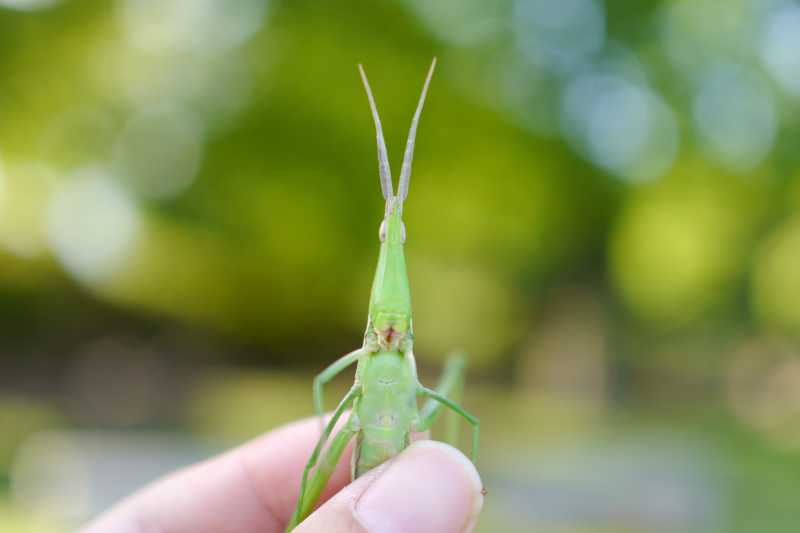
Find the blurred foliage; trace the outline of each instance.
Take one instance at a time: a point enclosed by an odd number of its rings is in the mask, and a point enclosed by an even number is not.
[[[6,428],[0,436],[0,471],[7,472],[10,468],[16,450],[25,438],[38,431],[55,428],[64,425],[63,418],[53,411],[49,406],[29,400],[6,398],[0,398],[0,427]]]
[[[70,90],[60,102],[53,90],[33,92],[51,72],[48,62],[9,52],[6,92],[10,112],[0,131],[7,183],[25,182],[25,191],[5,190],[29,200],[6,214],[8,239],[32,261],[46,261],[51,249],[70,275],[109,305],[142,310],[200,324],[267,346],[274,353],[318,352],[337,339],[357,338],[375,257],[375,233],[382,206],[377,192],[372,125],[353,65],[362,60],[373,77],[390,146],[401,146],[419,87],[396,82],[418,78],[437,46],[416,27],[411,13],[389,3],[373,7],[374,21],[392,20],[392,24],[368,25],[363,10],[315,6],[270,5],[266,28],[237,50],[214,50],[212,44],[169,42],[179,36],[141,34],[138,24],[152,23],[153,15],[122,3],[109,13],[104,5],[81,2],[34,14],[5,12],[3,35],[16,46],[35,36],[67,56],[50,61],[73,62],[69,80],[56,80]],[[481,367],[514,349],[541,283],[558,269],[596,251],[613,206],[615,185],[575,159],[559,143],[538,140],[512,126],[503,116],[471,101],[449,77],[457,73],[457,57],[442,66],[423,123],[407,217],[419,342],[424,357],[436,357],[454,345],[469,346]],[[228,68],[227,61],[240,62],[244,79],[194,80],[194,67],[174,64],[185,57],[207,61],[199,69]],[[77,17],[97,30],[74,36],[56,17]],[[201,96],[224,108],[217,118],[206,101],[194,108]],[[184,22],[164,23],[164,31],[181,29]],[[228,14],[232,32],[243,21]],[[94,58],[108,55],[117,59],[97,65]],[[36,138],[21,142],[23,128]],[[334,15],[337,25],[321,23]],[[256,2],[239,2],[244,10]],[[304,334],[313,323],[314,335]]]
[[[685,3],[575,0],[561,7],[539,0],[431,7],[419,2],[333,5],[274,3],[240,0],[225,10],[218,4],[83,1],[0,11],[2,42],[0,147],[3,207],[0,213],[4,290],[33,297],[70,293],[78,320],[87,304],[61,271],[91,299],[165,326],[187,323],[263,349],[263,360],[325,361],[358,338],[376,250],[375,231],[380,213],[371,122],[353,65],[363,61],[374,81],[389,145],[399,154],[425,65],[435,53],[442,59],[422,125],[407,216],[410,261],[420,357],[434,362],[453,346],[469,347],[477,367],[502,370],[523,342],[550,287],[576,282],[606,290],[609,306],[624,311],[621,324],[680,332],[725,319],[791,332],[800,320],[791,295],[795,202],[785,202],[784,190],[795,189],[794,152],[788,149],[797,134],[793,79],[783,61],[784,27],[796,21],[795,7],[754,1]],[[710,32],[700,20],[719,16],[725,23]]]
[[[0,470],[7,470],[14,449],[32,431],[69,424],[84,427],[184,427],[193,433],[232,443],[311,410],[306,376],[298,383],[295,369],[315,370],[361,342],[383,206],[377,176],[373,125],[355,65],[363,62],[375,93],[395,173],[426,67],[434,55],[440,59],[420,125],[406,215],[417,355],[424,372],[456,347],[466,349],[479,388],[473,390],[498,458],[510,443],[545,439],[548,428],[593,449],[596,432],[634,431],[653,412],[672,438],[686,430],[685,410],[699,409],[715,422],[690,431],[719,451],[731,434],[730,472],[752,472],[727,501],[740,531],[791,531],[782,495],[767,506],[765,494],[791,494],[800,446],[800,375],[797,342],[800,325],[800,6],[796,0],[569,0],[292,2],[276,0],[0,0],[0,397],[5,434],[0,441]],[[541,422],[543,434],[517,433]]]
[[[52,520],[44,519],[31,513],[27,513],[0,503],[0,527],[5,531],[11,531],[21,533],[61,533],[65,530]]]

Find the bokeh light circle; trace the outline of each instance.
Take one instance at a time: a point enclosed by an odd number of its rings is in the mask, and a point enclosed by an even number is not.
[[[133,116],[123,129],[116,141],[113,151],[115,168],[133,188],[137,192],[143,195],[157,198],[172,197],[181,192],[192,183],[200,167],[203,151],[203,133],[200,126],[194,117],[174,106],[160,105],[145,109]]]
[[[34,11],[52,7],[59,3],[59,0],[0,0],[0,8],[7,8],[22,11]]]
[[[800,96],[800,5],[786,4],[768,15],[764,25],[759,50],[762,61],[771,75],[785,91],[796,96]]]
[[[80,170],[55,193],[48,206],[47,219],[47,233],[51,248],[65,269],[78,280],[89,284],[105,282],[111,278],[125,262],[133,250],[141,229],[140,213],[130,196],[111,177],[102,167],[88,167]]]
[[[693,115],[694,123],[709,156],[733,171],[748,172],[761,163],[768,155],[773,146],[777,131],[777,112],[770,87],[757,73],[743,66],[729,63],[719,63],[711,66],[700,78],[693,104]]]
[[[677,124],[670,109],[653,91],[616,75],[599,72],[589,72],[576,78],[567,85],[561,104],[561,124],[565,137],[576,150],[601,168],[630,181],[646,181],[654,179],[669,170],[677,154],[678,142]]]
[[[513,5],[513,26],[519,52],[535,64],[554,73],[568,73],[574,71],[583,65],[593,56],[601,51],[606,38],[605,25],[605,15],[602,3],[595,0],[564,0],[557,2],[549,0],[516,0]]]

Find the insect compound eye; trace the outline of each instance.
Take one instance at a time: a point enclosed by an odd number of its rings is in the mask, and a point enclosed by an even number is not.
[[[385,242],[386,238],[387,229],[386,226],[386,220],[384,219],[381,224],[379,228],[379,236],[380,242]]]

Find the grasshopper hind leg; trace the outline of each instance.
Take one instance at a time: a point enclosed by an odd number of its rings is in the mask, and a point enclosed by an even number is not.
[[[465,355],[459,351],[448,356],[442,374],[436,387],[438,393],[455,401],[460,401],[463,388],[464,374],[466,363]],[[429,397],[420,411],[420,424],[425,430],[430,429],[436,421],[443,407],[443,404]],[[458,439],[457,435],[458,429],[456,424],[450,423],[456,418],[448,416],[446,429],[447,442],[456,446]]]
[[[419,384],[418,394],[429,398],[420,411],[419,421],[417,429],[423,431],[429,430],[435,422],[443,407],[447,407],[454,413],[465,419],[473,427],[472,444],[472,459],[474,463],[476,457],[480,430],[480,423],[478,419],[459,405],[455,399],[459,397],[463,388],[465,364],[465,358],[462,353],[457,352],[449,356],[436,390],[429,389]],[[457,419],[448,420],[447,431],[447,441],[456,446],[458,439],[458,430]]]

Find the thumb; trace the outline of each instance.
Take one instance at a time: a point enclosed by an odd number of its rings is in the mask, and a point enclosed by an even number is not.
[[[483,502],[482,482],[474,466],[460,451],[446,444],[433,441],[417,441],[394,459],[375,469],[348,485],[311,515],[295,529],[295,533],[342,533],[351,531],[373,533],[465,533],[473,529]]]

